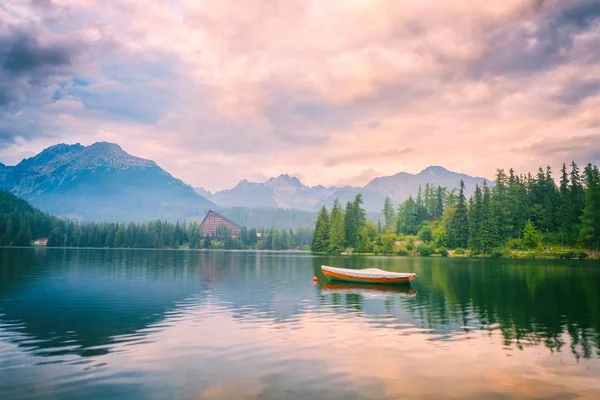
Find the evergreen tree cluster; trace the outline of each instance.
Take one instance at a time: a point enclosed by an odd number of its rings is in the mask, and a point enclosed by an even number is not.
[[[370,224],[366,219],[366,213],[362,206],[363,202],[362,195],[358,193],[353,200],[347,203],[344,210],[336,198],[330,214],[324,205],[318,213],[311,249],[314,252],[322,252],[339,253],[348,248],[360,248],[364,246],[368,247],[371,239],[368,233]],[[367,238],[364,237],[365,228],[367,231]]]
[[[5,191],[0,191],[0,246],[29,246],[34,238],[42,237],[47,235],[54,220],[53,217],[34,208],[25,201]]]
[[[469,248],[474,253],[488,253],[501,248],[526,249],[541,248],[545,243],[571,247],[584,246],[597,252],[600,246],[600,174],[597,166],[589,164],[585,167],[582,176],[576,163],[572,162],[569,169],[563,164],[559,186],[555,183],[550,167],[539,169],[536,175],[516,175],[512,168],[508,173],[499,168],[492,188],[486,181],[476,187],[470,198],[466,199],[464,181],[460,182],[458,191],[428,184],[423,191],[420,187],[416,198],[410,197],[395,210],[390,199],[386,197],[382,211],[384,223],[379,222],[376,226],[366,221],[360,194],[343,209],[336,199],[330,214],[324,206],[318,214],[313,241],[311,247],[312,251],[338,253],[350,248],[358,252],[370,252],[374,250],[385,253],[394,253],[395,243],[402,238],[417,236],[420,241],[431,244],[439,249],[454,248]],[[412,248],[414,239],[410,239],[405,245]]]
[[[312,231],[308,228],[281,230],[273,228],[268,230],[258,230],[251,228],[243,227],[239,236],[234,236],[230,230],[224,225],[220,226],[214,236],[203,236],[200,225],[194,222],[189,224],[176,222],[154,221],[146,223],[102,223],[78,224],[71,221],[56,220],[48,238],[47,246],[129,248],[179,248],[183,246],[192,249],[211,249],[215,248],[232,249],[288,250],[299,249],[308,249],[312,239]]]
[[[539,247],[543,243],[567,246],[586,246],[598,252],[600,237],[600,179],[597,167],[590,164],[585,166],[583,178],[577,165],[573,161],[568,172],[566,165],[562,166],[560,184],[556,186],[550,167],[539,169],[536,175],[516,175],[512,168],[507,175],[503,169],[497,171],[495,185],[491,188],[485,180],[481,186],[477,185],[472,196],[467,200],[464,193],[464,184],[461,180],[458,195],[443,197],[443,189],[439,208],[432,208],[419,192],[416,200],[410,197],[399,207],[396,233],[412,235],[417,234],[426,241],[435,240],[438,246],[454,248],[469,248],[477,253],[488,253],[492,250],[509,246],[532,248]],[[431,239],[427,237],[428,230],[436,232]]]
[[[194,249],[207,248],[283,250],[300,249],[309,249],[314,234],[310,228],[284,229],[263,229],[259,231],[253,228],[242,227],[239,237],[235,237],[224,225],[220,227],[214,237],[204,237],[199,224],[195,222],[190,223],[168,222],[158,220],[145,223],[93,223],[81,224],[75,221],[57,218],[33,208],[25,201],[7,192],[0,191],[0,246],[30,246],[35,239],[47,238],[47,247],[97,247],[120,248],[178,248],[184,246]]]

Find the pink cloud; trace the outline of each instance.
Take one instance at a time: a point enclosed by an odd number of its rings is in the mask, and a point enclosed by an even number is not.
[[[497,167],[535,170],[539,164],[556,166],[572,158],[585,163],[579,152],[543,153],[533,144],[597,134],[599,94],[592,82],[600,79],[596,41],[600,40],[599,13],[588,0],[568,2],[515,0],[501,2],[371,1],[262,1],[205,3],[189,0],[174,2],[126,0],[106,3],[95,0],[54,1],[54,7],[32,8],[29,2],[18,1],[1,11],[0,17],[7,25],[34,24],[43,29],[47,20],[62,28],[61,38],[82,37],[93,45],[73,67],[76,72],[94,80],[89,88],[102,96],[118,93],[134,96],[130,106],[151,104],[148,108],[157,114],[153,123],[119,119],[109,113],[80,106],[86,99],[69,98],[69,102],[23,109],[39,126],[39,132],[52,132],[63,140],[74,138],[78,141],[113,140],[134,154],[152,159],[189,183],[215,190],[231,186],[247,176],[268,176],[297,171],[309,185],[362,181],[363,171],[376,171],[380,175],[418,171],[431,163],[474,175],[493,176]],[[48,140],[32,137],[17,145],[24,150],[40,149]],[[550,25],[555,29],[558,39],[548,35]],[[395,154],[402,149],[415,149],[414,153]],[[589,151],[585,157],[597,157],[600,152]]]

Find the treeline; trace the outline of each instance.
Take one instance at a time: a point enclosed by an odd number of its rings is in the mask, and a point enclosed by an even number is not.
[[[555,183],[550,167],[539,169],[537,175],[516,175],[512,168],[507,175],[503,169],[498,170],[493,188],[485,181],[478,185],[470,198],[466,199],[464,184],[461,180],[459,191],[426,185],[424,192],[420,188],[416,198],[410,197],[395,210],[389,198],[385,200],[383,211],[384,221],[375,225],[365,220],[360,195],[347,204],[345,212],[337,201],[330,213],[323,207],[318,215],[312,247],[312,251],[337,253],[349,249],[363,253],[388,253],[429,255],[436,252],[446,256],[448,249],[459,249],[458,253],[468,249],[474,254],[531,249],[544,250],[545,246],[584,247],[597,253],[600,245],[600,175],[597,166],[587,164],[582,175],[577,164],[572,162],[569,171],[563,164],[559,186]],[[345,232],[342,241],[339,231]]]
[[[0,191],[0,246],[6,246],[10,245],[19,246],[29,246],[34,238],[42,237],[47,235],[54,221],[54,217],[34,208],[27,202],[5,191]]]
[[[205,248],[282,250],[301,249],[309,250],[312,239],[312,228],[286,229],[250,229],[243,227],[239,236],[236,237],[223,225],[214,237],[203,237],[199,223],[193,222],[188,224],[176,222],[152,221],[145,223],[94,223],[82,224],[71,220],[57,218],[34,208],[25,201],[7,192],[0,191],[0,246],[30,246],[35,239],[47,238],[47,247],[97,247],[120,248],[176,248],[185,247],[195,249]]]
[[[312,230],[308,228],[299,228],[295,230],[279,230],[274,228],[267,230],[250,229],[243,227],[239,236],[233,236],[230,230],[223,225],[219,228],[214,236],[203,236],[200,225],[194,222],[189,224],[176,222],[154,221],[146,223],[100,223],[78,224],[71,221],[57,220],[54,225],[48,238],[47,247],[97,247],[120,248],[175,248],[186,247],[192,249],[246,249],[279,250],[308,249],[312,239]]]

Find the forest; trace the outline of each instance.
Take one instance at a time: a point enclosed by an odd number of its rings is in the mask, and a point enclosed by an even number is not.
[[[360,194],[344,207],[336,200],[330,212],[324,206],[318,213],[311,250],[317,253],[341,253],[345,252],[410,255],[468,255],[514,256],[522,253],[571,258],[584,258],[591,255],[597,256],[600,243],[600,174],[597,166],[588,163],[582,173],[576,163],[572,162],[569,169],[563,163],[559,185],[555,181],[550,167],[539,169],[536,175],[517,175],[512,168],[507,174],[503,169],[498,169],[493,186],[485,181],[478,185],[470,199],[466,198],[464,184],[461,180],[459,191],[428,185],[414,197],[410,197],[395,210],[389,197],[385,201],[382,212],[384,220],[374,224],[366,219]]]
[[[145,223],[79,223],[75,221],[55,217],[34,208],[25,201],[7,192],[0,191],[0,246],[30,246],[34,239],[47,238],[47,247],[96,247],[119,248],[150,248],[239,249],[282,250],[302,249],[308,250],[312,241],[312,228],[282,229],[258,229],[242,227],[240,237],[232,237],[231,233],[223,226],[214,237],[202,237],[199,223],[152,221]]]

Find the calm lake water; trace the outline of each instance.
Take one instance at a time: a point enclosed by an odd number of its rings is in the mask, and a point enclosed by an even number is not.
[[[600,269],[597,263],[589,262],[441,259],[437,258],[330,258],[288,253],[33,249],[0,249],[0,399],[400,399],[600,398]],[[371,288],[322,284],[321,264],[343,267],[378,267],[392,271],[416,272],[418,276],[411,288],[384,291]],[[318,285],[311,282],[314,275],[321,277]]]

